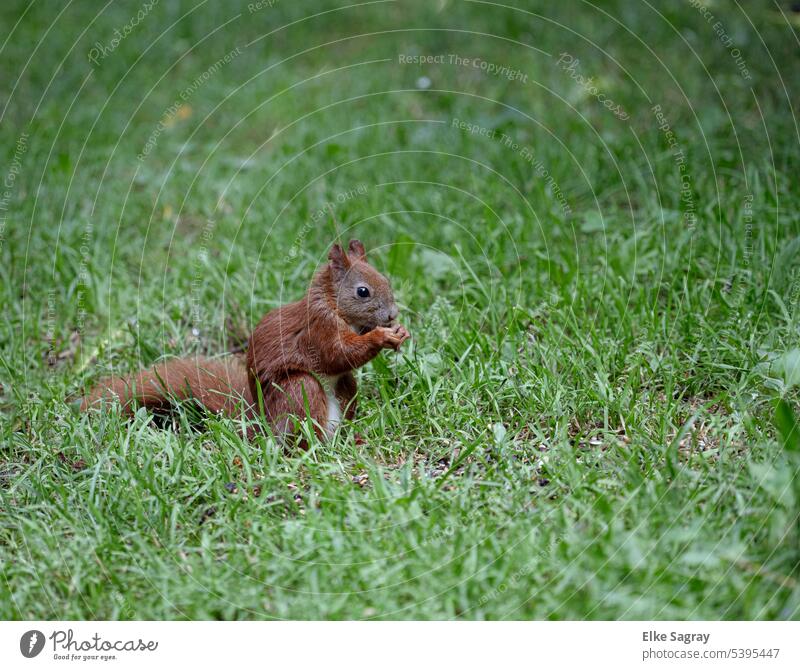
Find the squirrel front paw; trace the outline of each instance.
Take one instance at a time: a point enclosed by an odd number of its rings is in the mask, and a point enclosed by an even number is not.
[[[402,343],[410,337],[410,332],[403,326],[398,324],[391,327],[377,327],[375,330],[379,339],[380,344],[382,348],[390,348],[398,351]]]

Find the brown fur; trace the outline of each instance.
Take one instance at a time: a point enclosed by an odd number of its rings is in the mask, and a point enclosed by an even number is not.
[[[329,384],[341,410],[342,418],[353,419],[357,386],[352,371],[370,361],[384,348],[397,349],[410,336],[405,328],[394,323],[398,312],[388,280],[367,263],[364,247],[358,240],[352,240],[347,253],[335,244],[329,255],[330,262],[317,273],[306,295],[300,300],[269,312],[256,327],[249,340],[246,367],[230,360],[186,359],[169,361],[131,377],[105,380],[81,402],[84,410],[101,398],[119,397],[128,412],[136,404],[154,408],[166,406],[174,399],[194,398],[210,411],[232,415],[243,409],[251,418],[257,416],[256,407],[260,392],[266,417],[276,433],[290,433],[294,424],[292,417],[311,417],[320,436],[330,434],[329,400],[324,386]],[[367,288],[369,297],[358,294]]]
[[[166,408],[174,401],[194,398],[210,412],[233,415],[237,406],[243,401],[248,405],[252,404],[246,366],[233,358],[219,360],[195,358],[191,359],[175,359],[158,364],[149,369],[127,377],[112,377],[105,380],[81,401],[81,410],[85,410],[101,399],[110,400],[118,399],[127,413],[131,414],[137,404],[155,409]]]

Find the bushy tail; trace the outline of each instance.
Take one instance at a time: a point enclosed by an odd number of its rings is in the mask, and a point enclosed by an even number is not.
[[[175,359],[160,363],[151,368],[127,377],[112,377],[102,380],[91,393],[82,398],[80,408],[84,411],[100,400],[113,400],[118,398],[126,413],[131,414],[138,405],[154,409],[165,409],[179,400],[192,398],[211,412],[237,416],[243,407],[253,404],[246,368],[242,362],[233,358],[215,359],[198,358]]]

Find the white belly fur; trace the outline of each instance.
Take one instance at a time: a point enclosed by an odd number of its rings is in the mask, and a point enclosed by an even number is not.
[[[335,394],[335,387],[339,377],[337,376],[326,376],[322,378],[322,384],[326,395],[328,412],[326,430],[329,434],[333,434],[341,421],[342,413],[340,404]]]

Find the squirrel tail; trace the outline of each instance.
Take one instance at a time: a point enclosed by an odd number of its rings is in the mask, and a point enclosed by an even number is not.
[[[143,406],[153,409],[165,409],[179,400],[194,399],[211,413],[221,413],[236,417],[243,407],[254,404],[245,365],[236,359],[210,359],[198,357],[183,359],[172,359],[130,376],[105,378],[89,393],[80,400],[80,410],[84,411],[100,400],[112,400],[118,398],[126,414],[132,414],[136,406]]]

